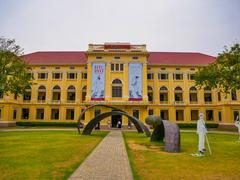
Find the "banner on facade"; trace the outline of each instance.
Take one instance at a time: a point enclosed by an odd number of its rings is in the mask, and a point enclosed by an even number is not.
[[[91,100],[104,100],[105,96],[105,63],[93,63],[92,66],[91,86]]]
[[[138,101],[142,100],[142,64],[140,63],[129,63],[129,95],[129,100],[134,101]]]

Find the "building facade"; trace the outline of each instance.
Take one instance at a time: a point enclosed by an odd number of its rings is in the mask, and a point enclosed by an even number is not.
[[[207,87],[198,90],[193,79],[195,73],[199,67],[206,66],[215,61],[215,57],[199,53],[171,52],[148,52],[145,45],[134,45],[127,43],[107,43],[103,44],[89,44],[89,49],[85,52],[38,52],[29,54],[22,56],[23,61],[27,62],[29,67],[31,67],[31,73],[34,78],[32,87],[27,87],[27,93],[23,96],[19,97],[9,94],[0,94],[0,122],[28,121],[53,122],[65,122],[76,121],[82,110],[91,105],[100,104],[110,105],[121,109],[143,121],[147,115],[158,115],[167,120],[175,121],[181,123],[194,123],[198,118],[198,114],[202,111],[205,115],[206,121],[223,125],[229,125],[233,124],[240,111],[240,93],[236,92],[226,95],[222,94],[216,89],[211,89]],[[114,128],[119,120],[125,125],[128,124],[128,119],[120,115],[116,115],[102,120],[101,125],[106,125],[110,122]],[[110,110],[100,107],[88,111],[85,115],[85,123],[99,114]]]

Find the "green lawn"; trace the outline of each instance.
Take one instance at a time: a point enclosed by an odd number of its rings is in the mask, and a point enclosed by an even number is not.
[[[124,136],[130,161],[135,179],[148,179],[152,180],[167,179],[228,179],[240,179],[240,142],[237,142],[238,135],[222,134],[208,134],[210,143],[212,148],[213,155],[211,156],[207,153],[205,157],[195,158],[189,154],[194,153],[197,151],[197,137],[196,133],[181,133],[181,153],[167,153],[163,151],[163,143],[151,143],[150,140],[143,135],[135,132],[124,132]]]
[[[47,179],[66,179],[80,164],[94,148],[105,136],[108,132],[95,132],[90,136],[82,136],[78,135],[77,131],[36,131],[32,132],[0,132],[0,179]]]

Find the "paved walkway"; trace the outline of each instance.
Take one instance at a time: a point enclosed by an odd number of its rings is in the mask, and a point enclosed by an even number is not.
[[[126,150],[124,142],[121,131],[115,130],[110,132],[94,150],[80,166],[69,178],[71,180],[82,180],[80,179],[87,180],[131,180],[133,179],[131,170]]]

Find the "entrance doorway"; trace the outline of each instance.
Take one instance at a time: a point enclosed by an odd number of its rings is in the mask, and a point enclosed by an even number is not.
[[[119,120],[120,121],[122,125],[122,115],[112,115],[111,118],[111,127],[113,128],[117,128],[117,124]],[[114,111],[114,110],[113,109],[113,111]]]

